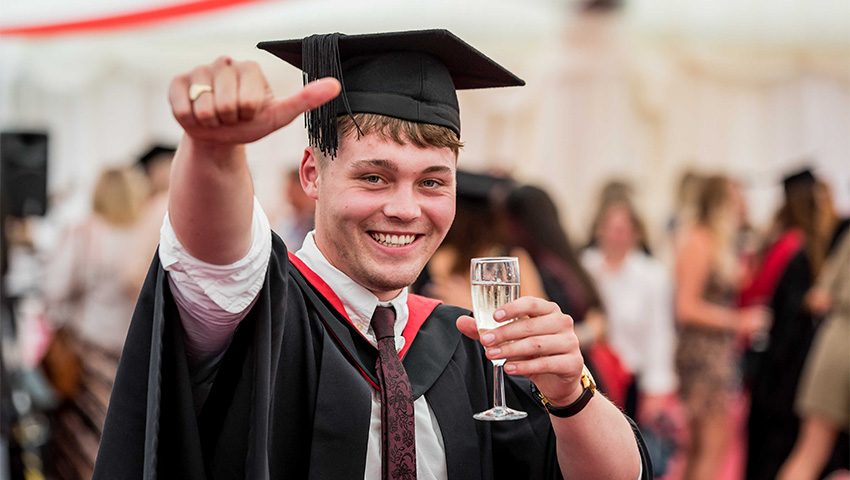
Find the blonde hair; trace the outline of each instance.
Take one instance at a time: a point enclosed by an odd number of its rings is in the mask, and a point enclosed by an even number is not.
[[[713,245],[713,264],[718,275],[727,282],[737,283],[738,266],[737,255],[735,244],[738,224],[734,216],[731,190],[733,186],[732,180],[724,175],[713,175],[704,179],[697,200],[697,222],[708,229]]]
[[[147,195],[147,183],[141,172],[131,168],[111,168],[102,172],[94,188],[92,208],[94,213],[103,218],[106,222],[116,225],[128,225],[134,223],[138,218],[143,204]]]

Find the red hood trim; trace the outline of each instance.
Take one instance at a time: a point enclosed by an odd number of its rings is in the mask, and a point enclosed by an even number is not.
[[[437,300],[413,294],[408,294],[407,304],[409,312],[409,318],[403,333],[405,344],[399,353],[401,359],[406,354],[423,324],[437,306],[443,302]],[[309,282],[313,286],[328,300],[337,312],[341,315],[351,324],[350,320],[340,299],[327,283],[317,274],[310,269],[303,261],[290,251],[288,255],[290,260]]]

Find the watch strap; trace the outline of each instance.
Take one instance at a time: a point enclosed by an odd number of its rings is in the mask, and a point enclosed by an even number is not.
[[[544,394],[543,395],[532,381],[531,385],[531,391],[533,395],[551,415],[561,418],[567,418],[575,415],[583,410],[595,393],[595,384],[590,376],[589,380],[583,380],[583,390],[579,397],[569,405],[561,407],[555,406]],[[589,377],[589,372],[586,373]],[[583,376],[586,374],[583,372]]]

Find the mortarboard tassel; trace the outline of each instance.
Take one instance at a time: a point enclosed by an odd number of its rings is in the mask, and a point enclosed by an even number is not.
[[[341,102],[354,123],[359,137],[362,133],[353,116],[346,95],[344,82],[342,76],[342,68],[338,42],[341,33],[313,35],[304,39],[302,43],[302,59],[303,80],[305,85],[320,78],[333,77],[339,81],[342,87],[340,95],[328,102],[310,111],[305,114],[305,125],[307,129],[311,145],[318,147],[322,153],[332,158],[336,156],[338,148],[337,113]]]

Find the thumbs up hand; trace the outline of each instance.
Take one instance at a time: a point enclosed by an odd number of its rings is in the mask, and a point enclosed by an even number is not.
[[[221,57],[209,65],[198,66],[190,72],[178,76],[173,79],[169,89],[169,99],[173,114],[188,136],[197,141],[216,144],[245,144],[258,140],[288,124],[301,114],[335,98],[340,92],[340,83],[332,78],[320,79],[307,85],[297,93],[285,98],[275,98],[262,71],[255,61],[238,62],[226,57]]]

